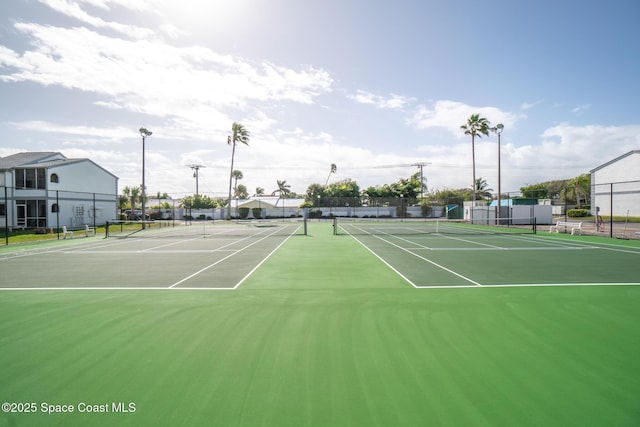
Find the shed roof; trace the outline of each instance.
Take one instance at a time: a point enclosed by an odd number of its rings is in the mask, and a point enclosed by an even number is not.
[[[590,173],[593,173],[599,170],[619,161],[622,159],[627,157],[631,155],[638,154],[640,155],[640,150],[632,150],[620,156],[601,165],[591,170],[590,169]]]

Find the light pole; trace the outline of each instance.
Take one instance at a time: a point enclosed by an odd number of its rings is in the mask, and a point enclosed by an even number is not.
[[[502,224],[500,220],[501,214],[501,145],[500,140],[501,134],[504,129],[504,124],[498,124],[494,129],[498,137],[498,195],[497,199],[498,209],[498,225]]]
[[[145,175],[145,142],[146,138],[152,135],[152,132],[143,127],[139,129],[142,139],[142,228],[145,229],[145,224],[144,222],[146,218],[145,214],[146,210],[146,198]]]

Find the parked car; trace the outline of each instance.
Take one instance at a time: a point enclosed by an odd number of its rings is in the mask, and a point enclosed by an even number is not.
[[[126,215],[127,219],[131,220],[140,221],[142,218],[142,211],[138,209],[134,210],[133,212],[129,209],[124,211],[125,216]],[[146,220],[150,220],[150,216],[149,214],[145,214],[145,218]]]

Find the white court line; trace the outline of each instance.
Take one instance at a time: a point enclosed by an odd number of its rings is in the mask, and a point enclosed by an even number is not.
[[[276,230],[269,234],[232,253],[225,257],[209,265],[186,277],[168,287],[171,289],[175,288],[178,285],[198,275],[216,265],[222,262],[252,246],[273,235],[281,230],[276,229]]]
[[[460,241],[471,244],[476,245],[486,246],[495,249],[499,249],[503,250],[507,248],[494,245],[478,242],[471,240],[461,238],[442,234],[441,237],[445,237],[445,238],[453,240]]]
[[[231,246],[248,239],[253,238],[265,233],[267,231],[261,231],[244,237],[240,239],[234,240],[227,244],[215,249],[208,251],[213,252],[219,251],[229,246]],[[151,251],[164,246],[169,246],[167,245],[162,245],[154,247],[139,251],[140,252],[146,252]],[[204,237],[200,236],[198,237],[179,241],[182,242],[187,242],[193,240],[200,240]]]
[[[409,284],[415,288],[419,287],[417,286],[409,279],[405,276],[399,271],[376,253],[353,235],[350,236],[353,238],[366,249],[397,274],[404,280],[409,283]]]
[[[217,252],[234,252],[237,250],[231,249],[224,249],[220,248],[218,249],[183,249],[185,250],[177,249],[159,250],[155,250],[150,254],[191,254],[204,253],[209,254]],[[82,251],[81,254],[106,254],[110,255],[127,254],[140,254],[142,253],[149,254],[149,252],[138,250],[89,250],[87,251]],[[64,254],[76,254],[81,253],[74,251],[65,251]]]
[[[495,288],[512,288],[535,287],[582,287],[601,286],[605,287],[624,286],[640,286],[640,282],[636,283],[607,283],[598,282],[594,283],[552,283],[544,284],[546,283],[538,284],[486,284],[481,286],[465,285],[453,285],[449,286],[445,285],[436,285],[418,286],[417,289],[459,289],[472,288],[476,289]]]
[[[408,253],[433,265],[439,268],[465,280],[477,286],[483,286],[483,285],[467,277],[460,274],[437,263],[413,252],[388,240],[376,235],[372,235],[372,236]],[[378,255],[371,249],[369,250],[376,255],[380,259],[384,261],[383,258]],[[353,238],[358,241],[366,247],[365,245],[352,235],[349,235]],[[412,284],[415,288],[417,286],[410,281],[408,282]],[[385,262],[386,265],[390,266],[390,263]],[[363,231],[365,231],[356,226],[353,226]],[[400,274],[395,268],[396,273]],[[403,275],[400,276],[406,279],[408,281]]]
[[[144,290],[163,291],[190,290],[205,290],[209,291],[234,290],[233,288],[211,287],[182,287],[178,288],[156,287],[143,287],[137,286],[125,287],[121,286],[115,287],[106,287],[103,286],[99,287],[32,287],[18,288],[14,287],[10,288],[0,288],[0,291],[73,291],[80,290],[85,291],[96,290],[109,291],[113,290],[120,291],[140,291]]]
[[[415,247],[406,248],[410,250],[417,250],[426,249],[433,252],[444,251],[480,251],[484,252],[489,251],[577,251],[594,249],[595,250],[600,250],[604,249],[592,246],[585,246],[583,247],[515,247],[479,248],[458,247],[446,248]]]
[[[589,246],[600,249],[626,253],[636,254],[640,255],[640,248],[628,247],[617,245],[613,243],[599,242],[593,242],[571,241],[566,240],[562,239],[558,239],[552,236],[538,235],[537,239],[543,239],[549,243],[553,242],[554,244],[563,245],[573,245],[581,247],[589,247]]]
[[[16,288],[18,287],[4,288],[0,287],[0,292],[5,291],[75,291],[79,290],[86,291],[98,290],[103,291],[110,291],[114,290],[121,291],[200,291],[232,291],[236,289],[227,287],[223,288],[217,287],[180,287],[176,288],[158,287],[141,287],[137,286],[127,287],[120,286],[116,287],[34,287]],[[550,287],[627,287],[640,286],[640,282],[636,283],[600,283],[572,283],[528,284],[498,284],[477,286],[475,285],[443,285],[413,286],[417,289],[481,289],[504,288]]]
[[[238,288],[245,280],[255,272],[258,268],[290,238],[301,228],[299,227],[292,233],[275,248],[262,260],[246,275],[232,288],[234,289]]]
[[[202,239],[202,236],[197,236],[199,237],[195,237],[186,239],[181,239],[177,241],[160,245],[142,250],[138,251],[139,252],[145,252],[154,251],[160,248],[171,246],[175,245],[180,244],[194,240],[198,240]]]

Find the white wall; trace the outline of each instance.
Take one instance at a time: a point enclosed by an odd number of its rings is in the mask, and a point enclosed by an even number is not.
[[[596,170],[591,174],[592,212],[594,215],[599,207],[599,215],[628,216],[640,216],[640,153],[631,153],[631,154],[615,162]],[[613,190],[613,207],[611,196]]]

